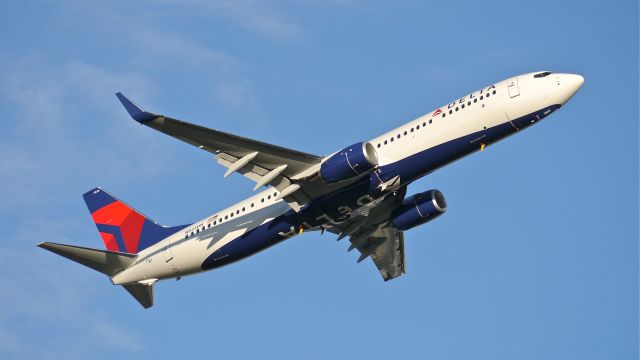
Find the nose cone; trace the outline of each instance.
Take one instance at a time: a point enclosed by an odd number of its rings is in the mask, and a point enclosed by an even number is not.
[[[576,74],[568,74],[567,77],[567,85],[570,89],[568,90],[571,91],[573,95],[574,94],[579,90],[584,83],[584,77],[580,75]]]
[[[563,104],[567,102],[581,87],[584,83],[584,77],[580,75],[576,74],[563,74],[558,77],[558,84],[560,88],[560,92],[561,102]]]

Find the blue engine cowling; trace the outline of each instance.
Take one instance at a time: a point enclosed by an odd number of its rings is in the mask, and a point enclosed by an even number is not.
[[[412,228],[425,223],[439,216],[446,211],[447,206],[445,198],[439,190],[431,190],[425,192],[413,195],[405,199],[397,208],[393,210],[391,220],[393,226],[400,230],[408,230]]]
[[[323,162],[320,168],[319,174],[321,179],[326,183],[335,183],[340,181],[347,180],[359,175],[366,173],[375,167],[378,163],[377,154],[373,145],[367,142],[360,142],[344,149],[336,153]]]

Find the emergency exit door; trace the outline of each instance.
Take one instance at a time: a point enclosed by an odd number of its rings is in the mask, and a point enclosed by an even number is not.
[[[518,85],[518,79],[519,78],[515,77],[509,80],[508,81],[508,92],[511,99],[520,95],[520,91]]]

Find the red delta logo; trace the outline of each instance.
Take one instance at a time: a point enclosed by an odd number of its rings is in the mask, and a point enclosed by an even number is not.
[[[106,248],[111,251],[115,251],[133,253],[137,253],[145,218],[132,209],[121,201],[115,201],[92,213],[92,217],[97,226]]]
[[[434,117],[440,115],[442,112],[442,110],[438,108],[432,115],[432,117]]]

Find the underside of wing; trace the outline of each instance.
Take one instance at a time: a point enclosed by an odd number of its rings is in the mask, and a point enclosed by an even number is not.
[[[366,232],[361,236],[356,235],[349,238],[352,244],[361,254],[357,262],[359,262],[370,256],[385,281],[390,280],[405,274],[404,239],[403,232],[390,226],[386,226],[378,229],[372,232]]]
[[[216,155],[217,162],[229,169],[224,176],[237,172],[256,182],[255,190],[263,186],[271,185],[280,191],[280,196],[297,211],[301,205],[310,201],[311,196],[305,192],[304,186],[306,178],[314,176],[319,169],[322,157],[246,138],[160,115],[144,111],[121,93],[116,93],[118,98],[133,119],[142,124]]]
[[[321,157],[316,156],[250,139],[230,134],[163,116],[159,116],[143,124],[147,126],[214,154],[228,155],[227,159],[234,161],[250,154],[257,154],[251,159],[250,163],[258,165],[266,169],[273,169],[286,164],[287,168],[281,174],[291,177],[303,172],[311,166],[320,162]]]
[[[370,256],[385,281],[390,280],[405,274],[404,233],[391,225],[390,220],[391,210],[403,199],[407,188],[403,188],[394,194],[390,194],[376,203],[372,203],[370,208],[362,210],[356,214],[352,214],[351,218],[339,224],[334,224],[326,230],[338,235],[338,240],[348,237],[351,243],[347,251],[357,249],[360,253],[358,264]]]

